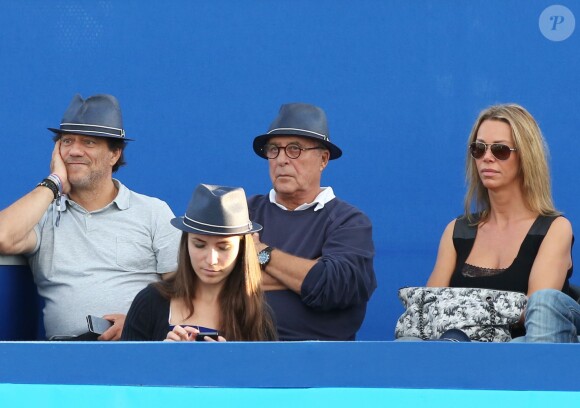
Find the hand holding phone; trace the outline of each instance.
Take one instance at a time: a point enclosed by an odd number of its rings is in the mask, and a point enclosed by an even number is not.
[[[217,341],[218,339],[219,333],[216,331],[212,331],[208,332],[198,333],[195,338],[195,341],[205,341],[205,338],[206,336],[211,338],[212,339]]]
[[[113,322],[93,315],[88,315],[86,318],[89,331],[96,334],[100,335],[102,334],[113,325]]]

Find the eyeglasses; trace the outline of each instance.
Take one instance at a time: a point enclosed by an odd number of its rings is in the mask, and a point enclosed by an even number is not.
[[[517,151],[517,148],[511,148],[505,144],[501,144],[497,143],[491,144],[480,142],[474,142],[470,144],[469,148],[471,155],[474,159],[479,159],[483,157],[489,147],[494,157],[499,160],[507,160],[510,156],[512,151]]]
[[[289,144],[285,146],[279,146],[272,144],[267,144],[262,147],[262,150],[268,159],[274,159],[278,157],[280,150],[284,150],[287,157],[291,159],[297,159],[301,155],[302,151],[305,151],[319,149],[323,149],[323,147],[319,146],[316,147],[304,148],[296,144]]]

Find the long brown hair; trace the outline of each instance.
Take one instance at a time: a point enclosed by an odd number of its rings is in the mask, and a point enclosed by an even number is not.
[[[261,286],[261,272],[252,236],[248,234],[241,237],[240,247],[234,268],[226,279],[219,295],[219,306],[220,334],[229,341],[255,341],[276,340],[277,336],[269,308],[266,304]],[[192,316],[194,312],[193,301],[198,282],[198,278],[191,264],[188,246],[188,233],[183,232],[180,244],[177,270],[174,277],[154,284],[165,299],[179,298],[183,299],[189,313],[188,318]]]

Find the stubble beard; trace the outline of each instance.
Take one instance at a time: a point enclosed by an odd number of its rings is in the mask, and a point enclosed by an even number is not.
[[[106,172],[101,169],[101,170],[92,171],[88,174],[83,176],[73,176],[69,178],[69,182],[73,190],[89,190],[93,189],[107,176]]]

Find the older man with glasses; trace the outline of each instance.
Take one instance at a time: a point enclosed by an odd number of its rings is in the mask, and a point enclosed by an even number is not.
[[[261,157],[268,160],[270,177],[273,187],[268,195],[260,195],[249,198],[250,217],[264,227],[259,237],[255,236],[258,257],[263,270],[262,283],[270,306],[275,314],[280,340],[354,340],[365,316],[367,303],[376,287],[376,279],[373,266],[374,248],[371,223],[368,217],[358,209],[336,197],[331,187],[321,187],[321,176],[329,161],[340,157],[343,151],[329,140],[326,115],[320,107],[301,103],[284,104],[267,133],[256,137],[252,148]]]

